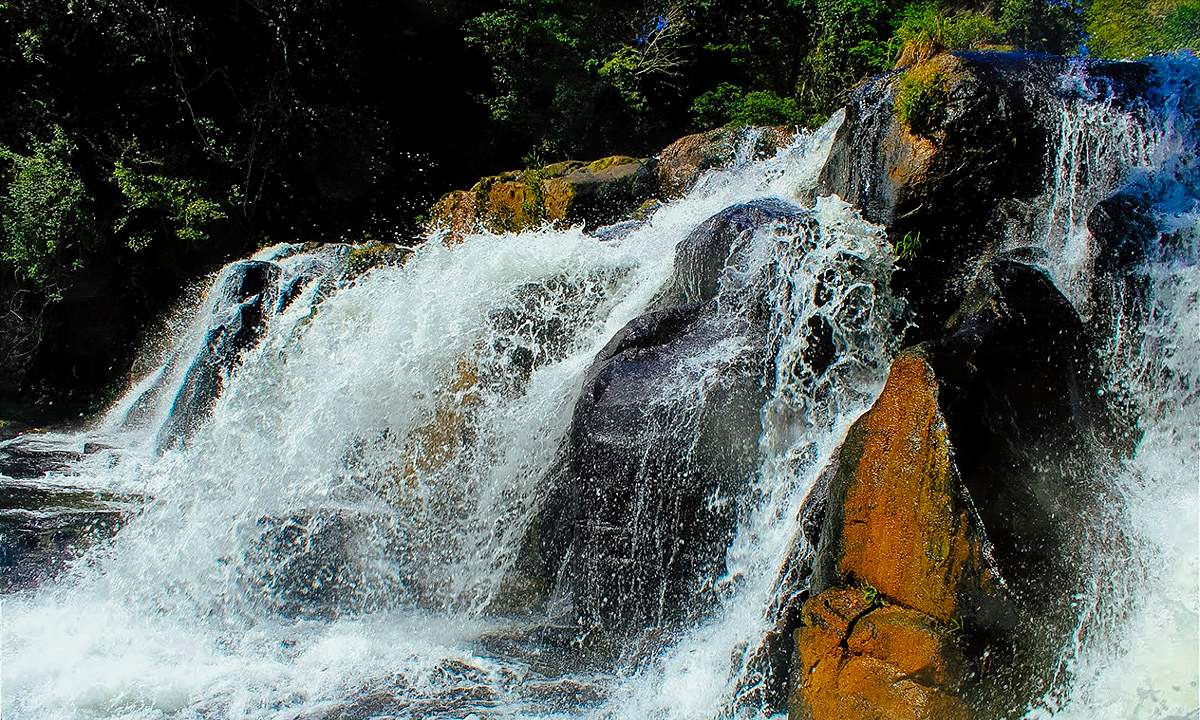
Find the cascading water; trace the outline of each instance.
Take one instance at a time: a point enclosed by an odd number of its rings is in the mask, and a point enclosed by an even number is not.
[[[75,453],[38,483],[111,490],[143,496],[123,529],[40,587],[4,596],[2,713],[10,718],[594,717],[760,717],[771,680],[759,660],[782,593],[791,592],[784,569],[807,551],[796,529],[808,493],[852,423],[877,396],[896,349],[903,301],[887,291],[894,261],[883,232],[835,197],[818,198],[798,223],[770,223],[751,232],[746,263],[727,272],[752,274],[769,314],[757,470],[730,496],[711,495],[709,504],[732,503],[736,523],[723,565],[684,626],[667,628],[628,664],[578,663],[557,643],[538,640],[559,614],[551,597],[546,616],[506,612],[522,589],[506,586],[545,498],[544,474],[558,459],[586,373],[610,338],[653,305],[672,275],[675,248],[703,221],[730,205],[772,196],[795,202],[810,195],[841,116],[767,161],[741,157],[734,167],[707,175],[684,199],[663,206],[645,224],[616,226],[591,236],[578,229],[472,236],[450,247],[433,237],[398,266],[382,266],[354,279],[345,275],[345,249],[273,248],[252,259],[271,282],[231,290],[232,265],[216,282],[158,369],[127,393],[94,431],[47,439]],[[1008,233],[1015,244],[1043,246],[1051,274],[1081,309],[1112,310],[1112,391],[1128,397],[1140,421],[1141,441],[1117,474],[1126,556],[1098,561],[1091,595],[1079,597],[1080,623],[1060,662],[1061,678],[1029,717],[1162,717],[1196,708],[1198,373],[1200,361],[1200,270],[1195,61],[1158,63],[1158,89],[1137,109],[1078,91],[1063,106],[1044,201]],[[1091,270],[1096,253],[1084,221],[1093,204],[1127,181],[1152,194],[1160,235],[1121,292],[1144,292],[1144,302],[1096,303]],[[748,348],[734,332],[665,395],[696,397]],[[219,352],[253,302],[265,308],[253,338]],[[1062,82],[1086,87],[1086,66],[1076,66]],[[736,293],[717,291],[719,304],[739,303]],[[810,361],[826,345],[829,363]],[[752,299],[729,316],[754,312]]]
[[[1057,283],[1108,334],[1100,353],[1107,366],[1110,387],[1100,390],[1126,398],[1128,410],[1138,421],[1139,441],[1116,473],[1113,490],[1120,507],[1110,526],[1093,528],[1096,535],[1123,533],[1127,545],[1111,556],[1099,558],[1086,590],[1074,599],[1079,612],[1078,626],[1060,661],[1061,684],[1028,717],[1082,718],[1087,717],[1144,718],[1195,717],[1200,705],[1200,557],[1200,238],[1200,67],[1193,57],[1153,62],[1154,86],[1141,104],[1121,108],[1102,88],[1090,87],[1084,66],[1067,76],[1082,96],[1062,105],[1058,120],[1061,140],[1054,154],[1047,232],[1043,237]],[[1128,193],[1145,203],[1152,226],[1135,251],[1143,254],[1123,282],[1105,283],[1091,274],[1101,251],[1085,224],[1087,209],[1113,191]]]

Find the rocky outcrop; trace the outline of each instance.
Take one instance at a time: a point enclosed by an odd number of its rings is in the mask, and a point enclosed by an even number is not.
[[[1045,688],[1056,640],[1071,626],[1070,595],[1078,590],[1081,547],[1073,518],[1089,517],[1102,504],[1094,469],[1105,466],[1093,440],[1114,427],[1096,396],[1089,356],[1077,343],[1084,326],[1068,301],[1040,271],[1009,259],[990,262],[940,336],[898,355],[880,398],[849,432],[826,478],[816,554],[801,626],[796,631],[789,707],[792,718],[952,718],[1008,716]]]
[[[546,223],[581,224],[590,229],[613,222],[632,211],[655,194],[657,187],[648,161],[624,156],[613,156],[589,163],[569,161],[531,170],[510,172],[482,179],[469,190],[454,191],[442,197],[433,207],[427,224],[430,230],[443,230],[452,242],[471,232],[486,230],[494,232],[515,232],[534,228]]]
[[[590,629],[601,628],[618,638],[625,632],[670,624],[704,603],[695,601],[703,578],[719,575],[733,526],[732,506],[708,500],[731,493],[754,467],[765,390],[763,377],[766,307],[718,301],[725,293],[756,297],[763,268],[755,266],[749,242],[754,229],[768,223],[816,222],[793,206],[777,201],[763,201],[732,207],[706,222],[676,248],[675,273],[651,309],[622,328],[599,354],[586,375],[559,466],[552,471],[553,486],[532,541],[543,576],[573,598],[577,622]],[[740,336],[748,345],[731,355],[715,375],[698,376],[701,366],[695,359]]]
[[[818,193],[834,193],[861,209],[866,219],[886,226],[893,245],[905,247],[901,270],[893,279],[897,290],[909,298],[918,323],[913,340],[928,338],[952,312],[963,287],[964,267],[998,243],[1003,227],[992,219],[1002,201],[1032,196],[1040,189],[1047,137],[1025,92],[1025,75],[1047,75],[1057,67],[1057,61],[1022,59],[1020,71],[997,62],[994,54],[983,60],[975,56],[943,54],[905,71],[872,79],[854,91],[846,110],[846,117],[819,180]],[[941,97],[914,110],[921,117],[916,127],[897,109],[901,90],[909,76],[918,76],[909,82],[937,83],[927,91]]]
[[[682,137],[664,148],[656,158],[655,171],[663,197],[680,196],[688,192],[706,172],[732,164],[737,158],[739,150],[747,150],[753,158],[768,158],[795,138],[796,129],[785,126],[774,127],[720,128]]]
[[[998,53],[941,54],[907,69],[869,80],[852,92],[846,114],[818,183],[818,194],[834,193],[862,210],[865,219],[886,226],[890,240],[900,256],[900,268],[892,280],[895,290],[909,299],[916,322],[909,330],[909,340],[918,342],[935,336],[971,283],[978,267],[1008,241],[1004,229],[1043,188],[1053,125],[1045,121],[1060,114],[1062,97],[1053,91],[1067,61],[1057,57]],[[1117,102],[1144,87],[1147,66],[1129,63],[1096,63],[1088,68],[1090,85],[1109,85]]]
[[[895,360],[882,395],[868,413],[854,425],[839,453],[818,553],[820,561],[812,581],[813,597],[803,605],[803,626],[796,632],[791,705],[793,718],[855,720],[859,718],[966,718],[965,703],[956,693],[963,671],[953,632],[971,595],[993,592],[995,581],[985,559],[985,538],[955,467],[946,422],[938,403],[939,387],[932,368],[918,352],[905,352]]]
[[[796,133],[793,127],[752,127],[748,128],[721,128],[680,138],[651,159],[612,156],[591,162],[565,161],[538,168],[508,172],[484,178],[468,190],[456,190],[441,197],[430,210],[426,230],[444,232],[446,242],[459,242],[465,234],[482,230],[494,232],[519,232],[547,224],[582,225],[589,231],[637,214],[640,208],[653,208],[655,203],[686,194],[706,172],[734,163],[740,154],[755,158],[767,157],[789,143]]]

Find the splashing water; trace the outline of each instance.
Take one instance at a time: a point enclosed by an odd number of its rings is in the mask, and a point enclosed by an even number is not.
[[[648,223],[600,240],[577,229],[536,231],[505,237],[478,234],[453,247],[427,241],[400,267],[382,267],[331,288],[341,256],[333,248],[314,255],[285,246],[254,257],[276,284],[245,294],[212,291],[159,369],[130,390],[95,432],[69,442],[103,441],[117,448],[104,461],[77,464],[63,480],[74,485],[121,488],[150,498],[112,542],[95,548],[60,579],[4,601],[5,712],[45,718],[210,716],[269,717],[339,706],[378,689],[415,716],[459,717],[475,709],[536,716],[562,701],[538,683],[555,682],[521,658],[487,657],[475,645],[482,635],[504,629],[507,621],[482,619],[538,505],[539,481],[565,433],[584,372],[610,337],[645,308],[671,272],[674,245],[703,220],[732,203],[758,197],[791,196],[812,187],[840,117],[767,161],[743,161],[706,177],[685,199],[661,208]],[[265,299],[272,310],[259,339],[217,374],[223,390],[183,444],[154,442],[181,407],[189,347],[212,347],[212,327],[230,333],[232,313]],[[833,260],[843,233],[830,228],[827,238],[761,238],[775,258],[805,241]],[[811,267],[780,268],[777,284],[800,282]],[[877,232],[864,234],[877,263],[888,263]],[[854,307],[856,289],[839,287],[835,302]],[[817,214],[850,218],[848,208],[828,206]],[[231,286],[232,265],[213,287]]]
[[[1064,106],[1059,124],[1073,138],[1057,150],[1054,191],[1063,197],[1055,212],[1062,229],[1046,237],[1046,248],[1060,254],[1050,269],[1068,296],[1112,332],[1101,352],[1110,365],[1110,392],[1129,398],[1129,411],[1139,419],[1140,440],[1118,472],[1113,489],[1120,505],[1116,520],[1127,546],[1098,563],[1088,592],[1076,598],[1080,621],[1061,663],[1068,679],[1029,713],[1029,717],[1151,719],[1195,716],[1200,710],[1200,378],[1200,125],[1200,64],[1195,57],[1153,60],[1154,86],[1140,107],[1122,108],[1103,96],[1096,104]],[[1126,281],[1097,294],[1090,268],[1099,250],[1085,224],[1087,208],[1118,188],[1144,200],[1155,226],[1142,260]],[[1060,175],[1077,178],[1068,188],[1057,185]],[[1077,155],[1083,143],[1092,155],[1082,161]]]
[[[768,680],[759,661],[785,582],[787,562],[806,552],[796,530],[807,494],[850,426],[877,396],[899,341],[892,330],[904,304],[887,290],[894,262],[883,232],[836,198],[819,198],[810,210],[814,222],[758,228],[750,242],[770,313],[759,466],[734,498],[738,521],[709,610],[695,623],[660,641],[649,662],[601,669],[561,660],[528,633],[546,618],[497,616],[507,574],[544,497],[543,476],[562,444],[587,368],[616,332],[648,308],[671,274],[675,247],[705,219],[732,204],[770,196],[795,202],[811,192],[842,116],[765,161],[742,154],[732,168],[707,175],[684,199],[664,205],[644,224],[621,224],[589,236],[579,229],[471,236],[451,248],[434,236],[398,266],[379,267],[355,279],[344,274],[345,248],[273,247],[252,259],[273,266],[271,289],[236,297],[214,290],[181,324],[173,350],[88,433],[41,438],[64,448],[101,445],[40,482],[134,493],[146,498],[113,541],[95,546],[61,578],[3,598],[3,714],[15,718],[96,718],[509,717],[695,718],[763,716]],[[1197,708],[1197,524],[1200,445],[1200,191],[1196,163],[1197,63],[1179,60],[1156,64],[1157,88],[1140,107],[1123,106],[1088,83],[1085,64],[1066,73],[1044,197],[1010,232],[1015,242],[1045,247],[1049,272],[1082,311],[1111,312],[1111,392],[1129,397],[1143,435],[1116,482],[1125,555],[1099,562],[1091,596],[1080,597],[1080,628],[1063,652],[1063,679],[1029,711],[1029,718],[1160,718]],[[1144,301],[1098,303],[1091,269],[1098,252],[1084,222],[1092,206],[1124,183],[1152,197],[1159,237],[1121,293],[1143,293]],[[257,296],[271,299],[261,335],[215,374],[220,391],[181,443],[159,443],[210,333]],[[836,351],[831,367],[814,373],[803,360],[819,325]],[[734,343],[695,360],[714,367],[745,349]]]

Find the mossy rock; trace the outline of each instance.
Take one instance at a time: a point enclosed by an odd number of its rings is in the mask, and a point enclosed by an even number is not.
[[[509,172],[482,178],[469,190],[452,192],[442,197],[430,210],[429,231],[444,231],[448,242],[459,241],[464,234],[481,230],[496,232],[519,232],[547,224],[581,224],[589,229],[620,220],[657,192],[657,183],[645,160],[624,156],[612,156],[591,162],[565,161],[538,168]]]
[[[930,137],[943,126],[946,117],[950,92],[950,73],[942,64],[931,59],[912,66],[900,78],[894,100],[894,108],[897,118],[906,129],[916,135]]]
[[[373,268],[385,265],[395,265],[402,264],[413,250],[395,244],[376,241],[370,241],[362,244],[352,246],[346,256],[346,273],[348,278],[355,278],[362,275]]]

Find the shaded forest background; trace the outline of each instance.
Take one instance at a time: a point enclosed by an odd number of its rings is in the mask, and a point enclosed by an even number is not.
[[[1005,0],[986,4],[853,0],[12,0],[0,0],[0,349],[0,417],[36,419],[92,411],[123,375],[148,320],[176,299],[188,283],[230,259],[267,244],[285,241],[414,241],[422,214],[439,194],[501,170],[618,153],[644,157],[682,134],[724,124],[820,124],[863,76],[892,68],[905,49],[1016,48],[1045,52],[1125,57],[1196,47],[1200,31],[1200,0]]]

